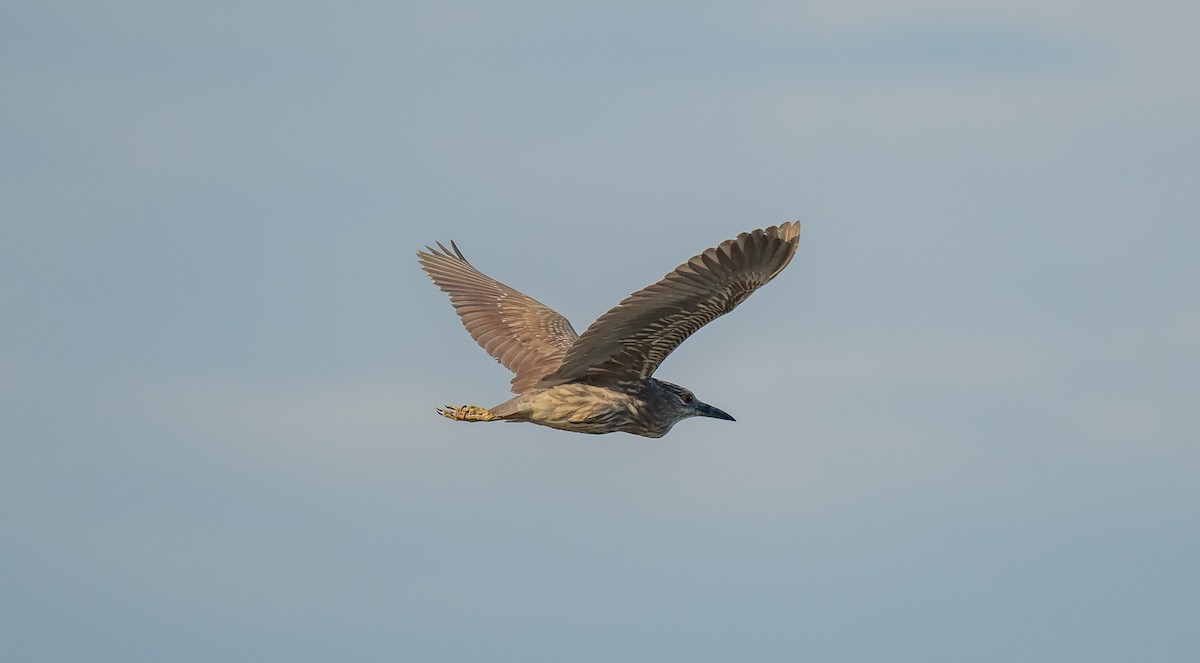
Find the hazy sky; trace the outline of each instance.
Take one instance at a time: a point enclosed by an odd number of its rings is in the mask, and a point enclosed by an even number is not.
[[[484,3],[76,2],[6,0],[0,11],[0,656],[12,661],[1193,661],[1200,644],[1200,40],[1197,2]],[[435,416],[436,405],[505,401],[509,375],[473,343],[413,257],[422,245],[454,239],[477,267],[565,313],[578,328],[692,255],[739,232],[797,218],[805,223],[797,258],[775,282],[680,347],[658,373],[739,419],[684,421],[664,439],[575,435],[528,425],[451,423]]]

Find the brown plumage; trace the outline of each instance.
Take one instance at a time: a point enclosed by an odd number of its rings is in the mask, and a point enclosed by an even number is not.
[[[622,431],[653,437],[662,436],[680,419],[695,416],[733,419],[723,412],[696,400],[689,390],[651,377],[660,364],[680,343],[710,321],[730,311],[787,266],[797,250],[800,224],[793,222],[745,233],[707,250],[684,263],[656,283],[630,295],[578,335],[564,317],[539,302],[483,274],[468,263],[454,243],[418,253],[419,263],[440,289],[447,292],[467,331],[490,355],[515,374],[511,388],[518,396],[489,410],[475,406],[448,407],[438,410],[446,418],[470,421],[528,421],[560,429],[591,433]]]
[[[470,335],[496,360],[515,374],[511,382],[512,392],[521,393],[529,389],[543,377],[558,368],[565,353],[578,337],[568,320],[543,304],[479,272],[464,257],[455,243],[451,242],[452,252],[438,242],[439,251],[426,247],[429,252],[418,252],[419,263],[438,287],[449,294],[453,305]]]

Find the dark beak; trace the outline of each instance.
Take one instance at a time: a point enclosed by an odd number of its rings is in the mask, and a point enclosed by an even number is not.
[[[697,403],[695,408],[700,416],[702,416],[732,421],[736,421],[734,418],[725,412],[719,409],[704,403]]]

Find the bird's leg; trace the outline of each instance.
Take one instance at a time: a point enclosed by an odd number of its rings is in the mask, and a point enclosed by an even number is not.
[[[501,418],[494,415],[486,409],[481,407],[472,405],[454,406],[448,405],[437,410],[438,414],[451,420],[475,422],[499,420]]]

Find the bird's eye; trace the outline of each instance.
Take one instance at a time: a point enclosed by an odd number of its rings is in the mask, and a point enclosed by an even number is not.
[[[694,396],[690,393],[683,393],[681,396],[682,403],[686,405],[692,404],[694,400]]]

